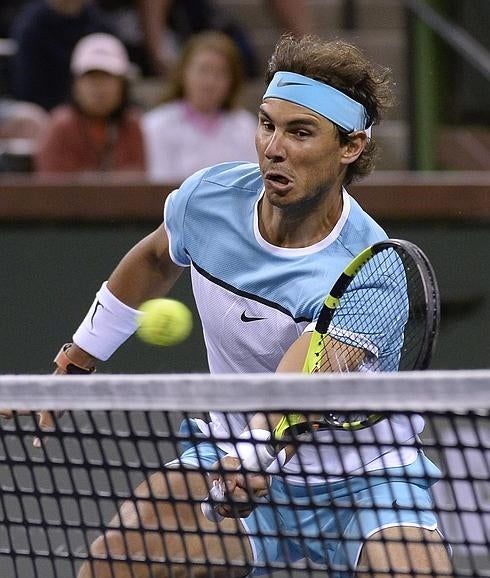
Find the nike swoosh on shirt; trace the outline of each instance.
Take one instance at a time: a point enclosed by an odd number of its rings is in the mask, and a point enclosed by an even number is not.
[[[395,498],[392,503],[392,508],[395,509],[401,509],[412,510],[413,508],[409,506],[405,506],[398,504],[397,500]]]
[[[250,322],[252,321],[263,320],[267,318],[259,317],[249,317],[247,316],[245,310],[241,315],[241,317],[240,317],[243,322]]]

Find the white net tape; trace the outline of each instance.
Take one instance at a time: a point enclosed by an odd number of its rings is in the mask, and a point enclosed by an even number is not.
[[[155,409],[197,411],[252,411],[257,409],[270,410],[301,406],[312,409],[370,409],[427,411],[425,410],[460,411],[490,408],[490,370],[436,371],[417,372],[315,375],[289,374],[249,374],[245,375],[169,374],[117,375],[94,374],[89,376],[15,375],[0,376],[0,398],[2,406],[17,410],[112,409]]]

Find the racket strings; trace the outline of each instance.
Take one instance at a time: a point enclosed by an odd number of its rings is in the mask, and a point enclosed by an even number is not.
[[[413,254],[401,248],[388,247],[376,254],[360,268],[335,309],[326,334],[319,337],[315,353],[313,372],[363,372],[408,370],[416,368],[422,352],[426,347],[427,319],[427,294],[423,276]],[[353,430],[371,426],[384,418],[379,414],[346,414],[331,412],[325,414],[324,419],[332,427]]]
[[[332,355],[323,355],[322,370],[339,371],[394,371],[413,366],[413,360],[417,358],[419,349],[423,344],[421,338],[425,330],[426,312],[424,287],[416,264],[409,254],[397,252],[390,248],[379,252],[361,268],[341,300],[333,315],[328,333],[337,343],[332,364]],[[361,349],[364,354],[360,359],[352,353],[352,348]],[[396,359],[394,354],[401,351]]]

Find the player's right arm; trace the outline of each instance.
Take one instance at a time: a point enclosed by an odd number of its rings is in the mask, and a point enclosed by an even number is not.
[[[129,306],[135,308],[145,301],[149,299],[166,295],[178,279],[184,268],[174,264],[169,255],[169,240],[162,224],[160,227],[136,244],[123,258],[109,278],[108,287],[117,298]]]
[[[111,275],[107,284],[107,288],[118,301],[130,308],[135,309],[143,302],[154,297],[166,295],[182,273],[183,268],[174,264],[169,255],[169,240],[162,224],[153,232],[139,242],[124,256]],[[97,356],[85,350],[74,342],[65,353],[72,364],[81,368],[93,368],[99,360]],[[47,428],[53,426],[53,420],[49,412],[40,412],[39,419],[40,428]],[[12,418],[12,412],[7,409],[0,409],[0,417]],[[59,374],[67,373],[63,368],[57,367],[54,373]],[[93,317],[100,314],[95,306]]]
[[[116,299],[129,308],[136,309],[140,304],[149,299],[167,294],[184,269],[172,263],[169,253],[169,240],[162,224],[160,227],[139,242],[124,256],[111,275],[107,284],[107,288]],[[99,359],[93,352],[89,352],[73,342],[65,352],[70,363],[80,368],[94,368]],[[44,411],[39,413],[39,428],[48,429],[54,426],[53,418],[50,412]],[[89,316],[94,323],[100,323],[101,313],[96,304],[91,306],[93,312]],[[0,409],[0,417],[11,418],[13,413],[7,409]],[[65,370],[58,366],[53,373],[60,374],[66,374]],[[40,440],[34,439],[34,446],[40,446]],[[103,331],[99,331],[99,335],[103,338]],[[97,343],[93,342],[94,348],[97,349]],[[99,320],[94,319],[99,314]]]
[[[110,276],[106,287],[114,297],[127,306],[134,309],[138,308],[140,304],[149,299],[166,295],[182,273],[183,269],[172,262],[169,253],[169,240],[162,224],[157,229],[137,243],[123,258]],[[82,367],[93,367],[99,359],[75,343],[69,349],[69,356],[73,363]],[[64,371],[58,369],[57,373]]]

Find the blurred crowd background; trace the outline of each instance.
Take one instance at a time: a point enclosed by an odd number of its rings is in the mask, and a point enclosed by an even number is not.
[[[255,113],[263,91],[263,72],[275,42],[282,33],[315,34],[325,38],[342,37],[360,46],[372,59],[390,67],[396,82],[397,104],[375,133],[382,151],[377,166],[378,170],[486,170],[490,168],[490,38],[486,24],[490,19],[489,0],[2,0],[0,11],[0,172],[39,174],[106,172],[147,177],[158,182],[177,183],[201,167],[227,160],[254,160]]]

